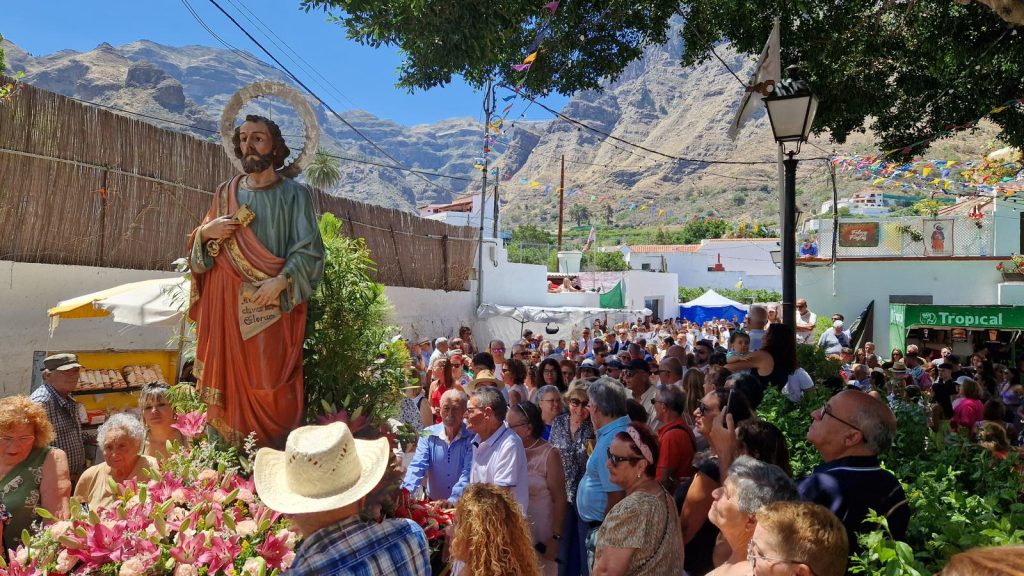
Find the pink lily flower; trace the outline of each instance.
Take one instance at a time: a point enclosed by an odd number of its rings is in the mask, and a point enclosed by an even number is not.
[[[268,567],[283,570],[287,567],[283,565],[283,560],[288,553],[292,551],[287,544],[288,540],[287,535],[278,536],[268,532],[264,541],[257,552],[261,557],[265,559]]]
[[[206,423],[206,412],[194,411],[188,413],[179,415],[172,427],[176,429],[188,440],[192,440],[204,432]]]

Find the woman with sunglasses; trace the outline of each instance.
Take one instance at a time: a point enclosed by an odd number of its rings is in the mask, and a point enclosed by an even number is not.
[[[435,359],[431,369],[432,379],[429,396],[430,402],[434,416],[434,423],[438,425],[441,421],[440,406],[441,398],[445,392],[454,388],[464,392],[464,389],[454,381],[453,374],[452,364],[449,358],[442,356]]]
[[[574,503],[577,489],[583,477],[589,456],[589,448],[595,441],[595,434],[588,407],[587,384],[582,380],[575,380],[566,395],[569,411],[556,417],[552,425],[549,441],[559,452],[564,472],[566,497],[568,504],[561,534],[562,538],[560,543],[563,574],[580,574],[583,560],[581,538],[578,528],[577,512]]]
[[[678,525],[678,516],[673,498],[662,487],[655,478],[658,455],[657,436],[644,424],[634,423],[616,434],[607,452],[607,466],[611,481],[624,489],[626,496],[611,508],[598,531],[593,576],[678,576],[684,559],[683,544]]]
[[[691,480],[682,482],[676,493],[677,500],[681,500],[680,526],[686,552],[685,570],[691,576],[704,576],[714,568],[713,555],[718,529],[707,518],[714,500],[713,492],[722,486],[722,477],[713,445],[709,451],[697,457],[695,465],[696,472]],[[694,413],[694,431],[705,439],[711,439],[713,426],[719,425],[724,406],[736,425],[751,418],[750,407],[742,392],[720,388],[714,390],[703,397]]]
[[[540,376],[541,386],[553,385],[561,392],[565,392],[568,387],[563,375],[561,366],[559,362],[552,358],[545,358],[538,366],[538,372]]]
[[[473,379],[465,372],[466,366],[466,357],[461,350],[456,350],[449,353],[449,359],[452,369],[452,380],[464,390],[470,383]]]
[[[526,450],[529,492],[528,520],[543,576],[557,576],[560,541],[563,537],[561,528],[564,524],[567,505],[565,478],[559,451],[541,437],[544,427],[540,408],[529,402],[522,402],[511,406],[506,419],[508,427],[518,435]]]

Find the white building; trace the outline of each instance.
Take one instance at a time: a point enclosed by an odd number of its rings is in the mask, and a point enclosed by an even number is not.
[[[480,193],[458,197],[448,204],[433,204],[419,208],[419,217],[440,221],[446,224],[479,228],[480,224],[480,204],[481,198]],[[493,196],[489,196],[484,211],[484,221],[485,237],[492,237],[494,228],[494,215]],[[501,219],[499,214],[498,228],[500,231],[500,223]]]
[[[1021,224],[1024,204],[1012,196],[1005,199],[975,198],[942,209],[936,218],[916,217],[864,219],[840,219],[835,262],[832,253],[833,222],[830,218],[816,221],[820,232],[818,258],[797,257],[797,295],[807,299],[810,308],[820,316],[841,312],[849,324],[873,302],[870,336],[880,353],[887,356],[890,349],[890,305],[975,306],[1024,305],[1024,282],[1005,279],[996,266],[1001,263],[1008,266],[1010,254],[1024,252]],[[911,330],[906,340],[933,350],[950,343],[957,354],[970,353],[973,344],[971,327],[955,335],[946,327],[934,325],[926,332],[921,329]],[[1004,343],[1012,335],[1004,332],[999,336]]]
[[[838,200],[838,209],[847,208],[852,215],[873,216],[881,216],[889,213],[890,209],[894,204],[892,201],[886,199],[884,193],[878,190],[865,190],[854,194],[850,198]],[[821,209],[821,214],[830,214],[833,210],[833,201],[827,201],[822,204]]]
[[[671,273],[677,275],[679,286],[733,289],[739,286],[752,289],[781,290],[781,272],[772,260],[771,251],[778,251],[778,239],[704,239],[700,244],[686,245],[648,245],[620,246],[611,249],[621,251],[631,269]]]

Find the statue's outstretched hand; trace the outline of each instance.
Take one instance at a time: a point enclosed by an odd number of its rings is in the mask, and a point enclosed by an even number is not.
[[[209,222],[201,228],[201,241],[213,240],[222,240],[231,237],[241,225],[239,221],[229,216],[221,216]]]

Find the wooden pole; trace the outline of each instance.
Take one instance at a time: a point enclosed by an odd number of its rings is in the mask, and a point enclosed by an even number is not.
[[[563,230],[564,206],[564,181],[565,177],[564,162],[564,153],[561,157],[561,172],[559,190],[559,215],[558,224],[557,247],[558,252],[562,250]]]

